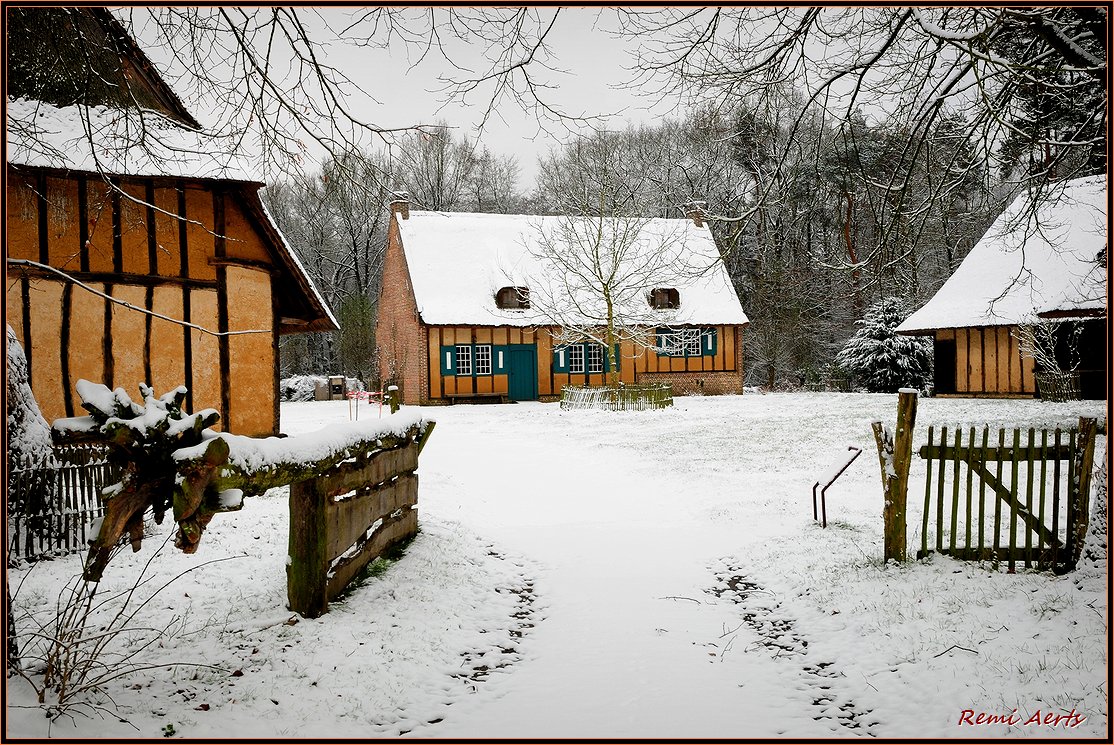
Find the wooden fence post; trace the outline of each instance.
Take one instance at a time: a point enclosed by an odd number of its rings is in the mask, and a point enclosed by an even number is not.
[[[901,389],[899,393],[896,432],[896,436],[879,421],[872,422],[872,427],[878,449],[884,496],[883,518],[884,522],[884,561],[892,559],[900,562],[906,560],[906,511],[908,478],[912,455],[912,441],[917,409],[918,393],[911,389]]]
[[[318,617],[327,612],[328,602],[326,586],[328,565],[326,522],[326,499],[318,491],[316,478],[290,484],[289,494],[290,524],[287,572],[288,580],[288,600],[292,610],[308,618]]]
[[[1076,567],[1081,556],[1089,521],[1091,472],[1093,468],[1096,427],[1096,422],[1094,418],[1081,417],[1079,421],[1078,436],[1075,449],[1071,456],[1074,462],[1071,471],[1071,483],[1069,483],[1068,520],[1069,532],[1067,539],[1069,557],[1066,569],[1070,570]]]

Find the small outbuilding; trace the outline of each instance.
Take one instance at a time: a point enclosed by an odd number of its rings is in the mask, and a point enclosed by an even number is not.
[[[897,327],[897,332],[934,337],[934,385],[937,395],[1029,397],[1038,393],[1035,377],[1037,366],[1033,357],[1024,353],[1021,335],[1040,322],[1063,321],[1056,340],[1056,356],[1066,363],[1070,356],[1080,376],[1080,390],[1083,398],[1106,398],[1107,288],[1107,189],[1105,177],[1088,177],[1051,185],[1037,203],[1029,193],[1020,194],[992,225],[951,276],[928,302]]]

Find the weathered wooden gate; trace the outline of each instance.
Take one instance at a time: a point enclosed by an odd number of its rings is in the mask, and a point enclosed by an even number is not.
[[[1096,420],[1081,417],[1078,428],[1047,430],[998,429],[995,443],[988,425],[981,428],[929,428],[928,442],[918,453],[927,461],[920,559],[933,550],[961,559],[1005,562],[1011,572],[1019,561],[1026,567],[1067,571],[1077,564],[1087,527],[1091,471],[1093,466]],[[935,526],[935,549],[929,549],[930,524]]]

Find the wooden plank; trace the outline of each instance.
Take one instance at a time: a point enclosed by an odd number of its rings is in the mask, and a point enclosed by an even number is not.
[[[922,530],[921,553],[927,553],[928,549],[927,539],[929,522],[929,517],[931,513],[932,473],[932,460],[930,457],[926,465],[925,494],[924,507],[922,517]],[[933,443],[933,438],[934,428],[930,425],[928,429],[928,441],[930,447]],[[925,457],[922,453],[921,458]]]
[[[29,291],[30,339],[24,342],[25,350],[30,360],[33,351],[34,364],[30,366],[30,384],[44,416],[48,422],[65,415],[61,373],[61,351],[59,343],[62,334],[61,327],[63,320],[60,314],[64,283],[47,280],[32,280]],[[76,371],[70,369],[71,378]],[[88,294],[82,291],[77,294]]]
[[[956,329],[956,389],[958,393],[964,393],[970,390],[969,338],[968,329]]]
[[[1059,536],[1060,489],[1061,466],[1059,458],[1053,458],[1053,467],[1052,526],[1051,530],[1054,536]],[[1059,449],[1061,445],[1062,433],[1061,429],[1057,427],[1054,432],[1054,448]]]
[[[318,477],[319,486],[318,490],[332,500],[364,487],[370,488],[384,483],[401,473],[411,472],[417,468],[418,452],[416,444],[411,443],[402,447],[376,451],[362,458],[358,458],[355,464],[347,463]]]
[[[996,552],[1000,549],[1001,517],[1002,501],[996,498],[995,503],[993,546],[994,551]],[[1000,484],[1003,464],[1003,459],[996,459],[996,469],[993,484]],[[1000,427],[998,435],[998,446],[1000,450],[1004,446],[1005,438],[1005,429]],[[979,471],[980,476],[985,483],[990,480],[981,475],[987,470],[984,467],[983,471]],[[995,491],[995,496],[998,496]]]
[[[474,378],[475,390],[475,394],[491,394],[494,390],[493,380],[491,375],[478,375]]]
[[[1016,337],[1017,327],[1007,327],[1006,330],[1008,338],[1008,348],[1007,352],[1008,358],[1008,390],[1015,393],[1022,393],[1021,364],[1018,342]]]
[[[1011,352],[1011,336],[1007,327],[996,327],[997,364],[998,371],[996,389],[1001,392],[1019,392],[1011,387],[1011,371],[1013,359]]]
[[[956,340],[956,329],[937,329],[935,335],[937,340]]]
[[[493,375],[493,393],[498,394],[507,395],[509,392],[509,376],[504,374],[505,375]],[[539,379],[544,380],[548,383],[551,379],[549,375],[541,375]]]
[[[965,539],[964,546],[971,547],[972,500],[973,472],[969,464],[966,471],[967,475],[965,489],[966,498],[965,505]],[[969,445],[973,450],[975,443],[975,429],[972,425],[969,430],[968,441]]]
[[[1018,473],[1019,461],[1015,453],[1020,447],[1020,429],[1015,428],[1013,438],[1015,457],[1011,459],[1011,483],[1009,493],[1009,502],[1012,508],[1010,514],[1010,528],[1009,543],[1010,551],[1009,570],[1012,574],[1015,569],[1014,550],[1016,546],[1016,526],[1021,506],[1015,493],[1018,488]]]
[[[974,392],[986,392],[984,377],[984,350],[982,327],[968,330],[968,362],[970,371],[969,375],[968,390]]]
[[[1034,463],[1032,459],[1027,459],[1026,500],[1026,509],[1031,515],[1033,511],[1033,491]],[[1025,538],[1025,564],[1027,568],[1032,566],[1032,541],[1033,531],[1026,529]],[[1028,430],[1028,444],[1030,451],[1034,450],[1035,436],[1035,429],[1031,427]],[[1043,522],[1039,516],[1037,521]]]
[[[1041,444],[1041,448],[1043,456],[1040,460],[1039,483],[1039,513],[1038,518],[1042,524],[1046,524],[1046,487],[1047,467],[1048,429],[1042,429]],[[1044,534],[1038,534],[1038,553],[1044,554],[1045,545]]]
[[[400,509],[408,509],[417,503],[418,493],[418,479],[414,473],[402,475],[387,484],[365,490],[358,496],[342,501],[327,504],[327,554],[331,560],[342,555],[357,543],[363,540],[368,530],[379,520],[385,520],[393,513]]]
[[[510,327],[508,330],[508,344],[522,344],[522,330],[517,327]]]
[[[536,341],[536,331],[532,328],[526,328],[521,330],[521,344],[534,344]]]
[[[496,345],[504,345],[508,344],[508,327],[497,327],[493,329],[492,338],[492,343]]]
[[[943,550],[943,544],[944,512],[943,510],[944,498],[945,472],[945,462],[941,454],[938,466],[939,470],[938,474],[937,495],[936,546],[937,550]],[[947,426],[942,426],[940,433],[940,443],[946,443],[947,439]]]
[[[120,237],[123,272],[131,274],[152,274],[149,256],[149,239],[146,202],[146,189],[143,184],[127,183],[121,185],[120,210]]]
[[[478,327],[473,330],[474,338],[474,342],[477,344],[492,344],[493,335],[491,327]]]
[[[977,456],[988,461],[1012,461],[1015,457],[1020,461],[1039,461],[1045,456],[1067,460],[1071,453],[1067,445],[1045,449],[1034,444],[1033,446],[1024,445],[1015,448],[1011,446],[997,447],[990,447],[985,450],[985,454],[981,453],[981,448],[974,450],[967,446],[929,445],[922,446],[919,451],[920,458],[937,458],[942,456],[946,460],[968,460]]]
[[[952,497],[950,531],[950,546],[953,551],[956,547],[958,527],[958,516],[960,485],[960,459],[953,459],[952,488]],[[962,428],[957,427],[955,433],[955,447],[958,449],[962,443]]]
[[[289,492],[290,520],[287,573],[288,602],[291,609],[310,619],[326,613],[328,604],[326,575],[329,565],[326,549],[325,514],[326,498],[317,491],[315,480],[291,484]]]
[[[724,371],[734,371],[736,368],[735,362],[736,356],[736,347],[737,341],[736,337],[737,327],[729,327],[723,326],[719,328],[719,336],[717,350],[715,370]]]
[[[1001,392],[1003,390],[998,387],[999,374],[998,367],[998,337],[996,327],[989,327],[982,330],[982,341],[984,348],[983,360],[984,378],[984,392]]]
[[[411,509],[405,511],[397,518],[384,522],[357,554],[350,559],[339,563],[333,568],[326,582],[326,594],[328,598],[335,598],[365,566],[394,545],[415,535],[418,529],[417,510]]]
[[[981,553],[985,547],[985,508],[986,482],[980,478],[979,483],[978,534],[978,547]],[[980,451],[977,462],[980,467],[985,469],[986,455],[988,448],[989,426],[984,426],[982,434]],[[973,470],[970,466],[969,460],[969,470]]]

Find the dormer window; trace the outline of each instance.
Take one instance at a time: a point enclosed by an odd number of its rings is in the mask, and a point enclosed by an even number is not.
[[[650,293],[649,298],[649,302],[652,308],[661,310],[679,308],[680,303],[679,298],[679,291],[675,288],[654,288]]]
[[[497,308],[517,310],[530,308],[529,289],[525,287],[503,287],[496,294],[495,299]]]

